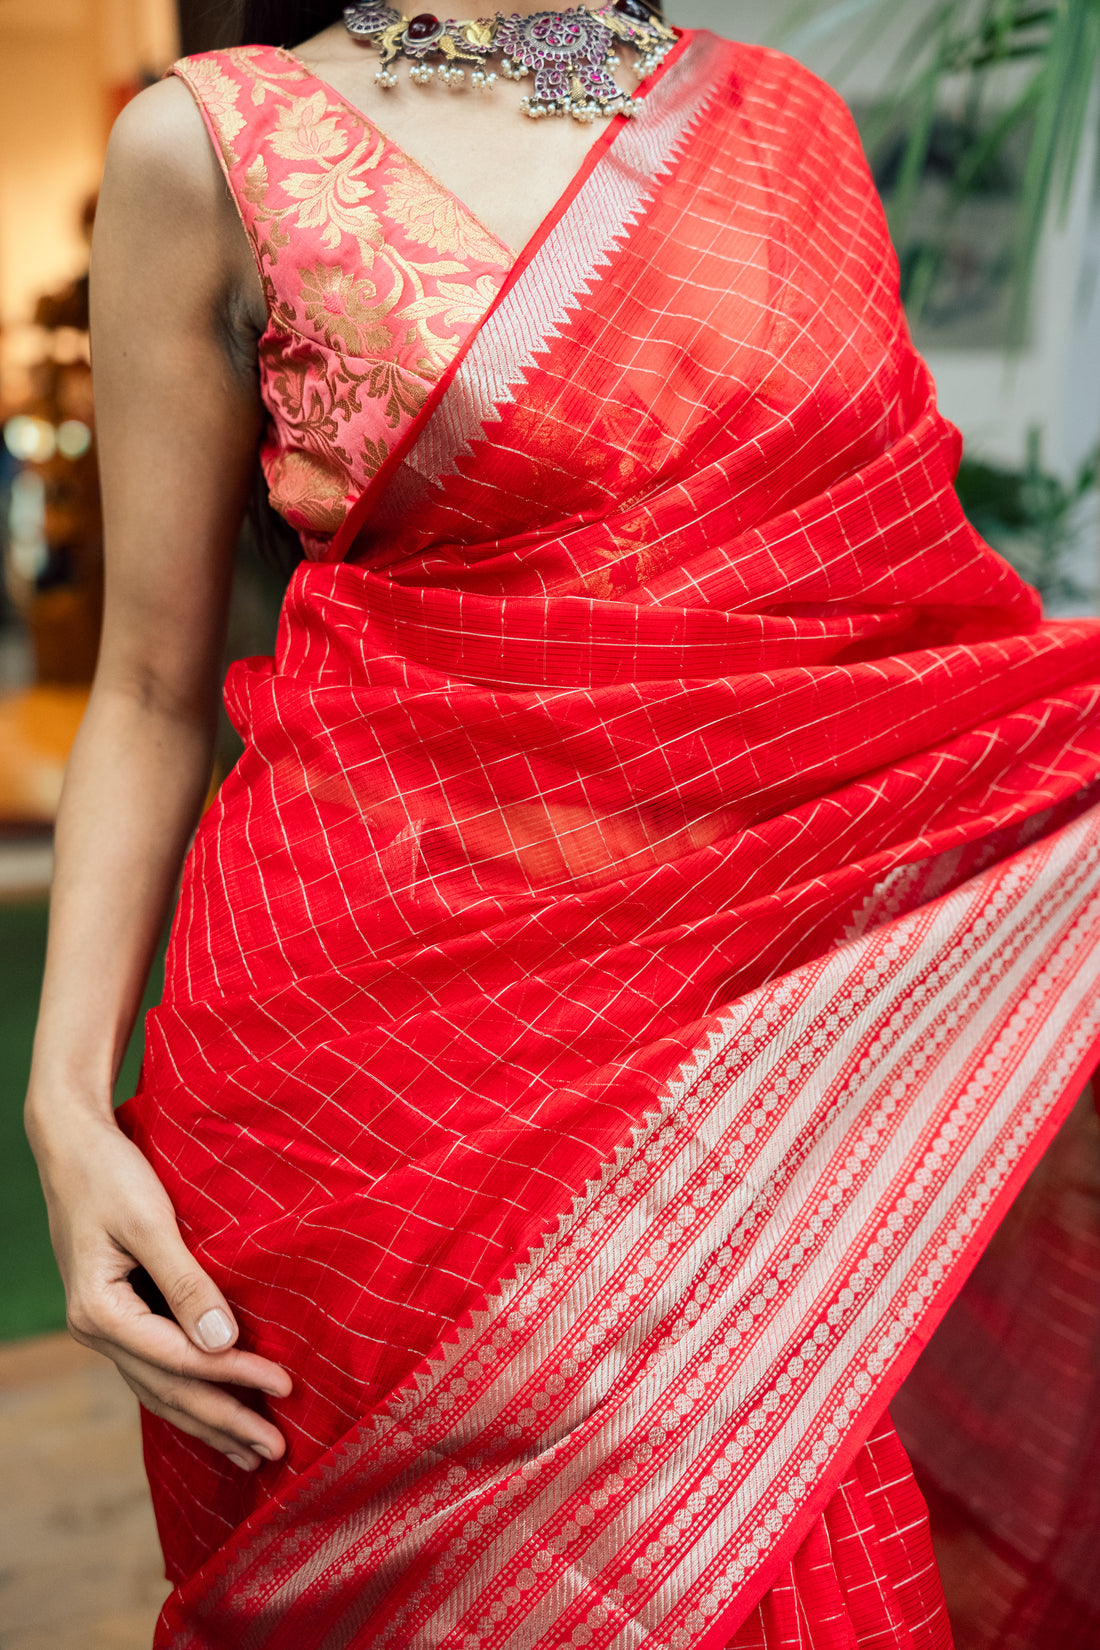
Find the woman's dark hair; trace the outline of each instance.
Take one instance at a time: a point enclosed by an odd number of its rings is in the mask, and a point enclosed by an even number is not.
[[[240,44],[262,43],[292,47],[342,17],[344,5],[328,0],[240,0],[237,37]]]
[[[270,44],[292,47],[342,17],[343,5],[337,0],[227,0],[179,0],[181,48],[184,55],[241,44]]]

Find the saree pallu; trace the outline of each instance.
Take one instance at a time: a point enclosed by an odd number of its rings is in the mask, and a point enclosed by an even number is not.
[[[331,541],[291,581],[275,656],[234,666],[226,697],[246,750],[200,828],[185,874],[162,1006],[149,1017],[142,1087],[123,1119],[168,1186],[189,1242],[228,1292],[249,1343],[290,1368],[296,1392],[271,1410],[288,1437],[288,1458],[248,1479],[157,1421],[146,1427],[151,1482],[173,1580],[157,1644],[174,1647],[717,1650],[729,1642],[815,1525],[1094,1066],[1100,1032],[1100,623],[1042,621],[1036,598],[967,525],[951,487],[960,446],[904,329],[890,244],[850,119],[837,98],[784,57],[685,34],[632,122],[615,121]]]

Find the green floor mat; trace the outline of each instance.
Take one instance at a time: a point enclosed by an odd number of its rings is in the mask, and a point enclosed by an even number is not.
[[[0,1254],[4,1259],[0,1276],[0,1339],[9,1339],[64,1327],[64,1297],[49,1242],[45,1208],[33,1158],[23,1132],[22,1113],[45,950],[47,907],[43,902],[0,904]],[[136,1085],[141,1056],[140,1020],[120,1073],[118,1096],[124,1099]],[[158,956],[142,1008],[148,1008],[160,999],[163,973],[163,956]]]

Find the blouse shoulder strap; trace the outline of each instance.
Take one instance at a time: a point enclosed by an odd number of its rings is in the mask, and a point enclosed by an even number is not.
[[[363,119],[300,63],[277,47],[262,45],[230,48],[181,58],[167,71],[186,83],[199,108],[249,239],[271,304],[277,302],[277,265],[290,237],[286,210],[274,210],[274,190],[293,199],[302,177],[318,199],[303,202],[297,211],[298,227],[309,235],[326,228],[338,179],[320,180],[316,188],[302,170],[303,162],[321,163],[327,171],[338,171],[331,159],[363,148]],[[328,192],[319,183],[328,181]]]
[[[198,105],[231,186],[252,158],[262,151],[280,124],[280,114],[288,102],[306,95],[318,85],[303,65],[272,46],[243,46],[188,56],[175,62],[167,72],[184,80]]]

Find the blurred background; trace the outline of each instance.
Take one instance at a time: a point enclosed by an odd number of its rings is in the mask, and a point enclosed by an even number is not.
[[[140,1469],[135,1409],[113,1370],[63,1337],[64,1305],[20,1114],[44,947],[53,822],[65,764],[94,669],[102,594],[102,551],[87,320],[88,245],[107,134],[119,109],[178,55],[231,39],[233,5],[182,0],[0,0],[0,1253],[5,1258],[0,1288],[0,1650],[118,1650],[147,1645],[164,1589]],[[671,21],[788,48],[842,90],[855,110],[896,237],[910,322],[937,378],[942,408],[965,434],[960,496],[975,525],[1040,588],[1054,614],[1100,610],[1100,519],[1096,470],[1100,429],[1100,205],[1096,159],[1100,106],[1100,13],[1095,0],[800,0],[787,15],[760,0],[668,0]],[[227,658],[269,647],[282,586],[244,538],[239,554]],[[132,1089],[140,1058],[140,1029],[119,1082],[120,1098]],[[215,781],[237,754],[227,725],[218,743]]]

